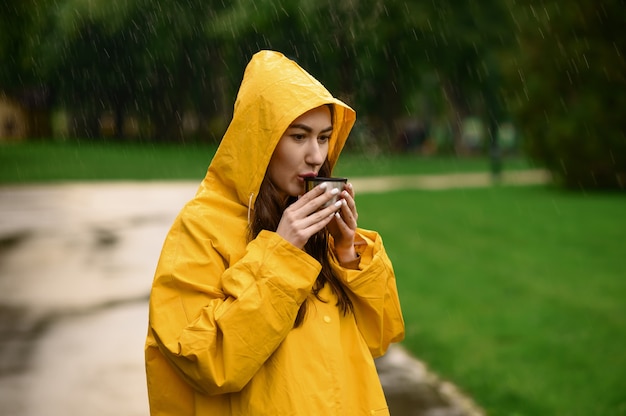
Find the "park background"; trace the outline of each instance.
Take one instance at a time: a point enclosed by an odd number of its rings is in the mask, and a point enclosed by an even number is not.
[[[406,348],[471,395],[490,415],[626,415],[626,296],[624,238],[626,234],[624,187],[626,180],[626,90],[625,37],[621,34],[626,18],[624,2],[580,0],[569,2],[495,0],[450,2],[384,1],[153,1],[41,0],[37,1],[5,1],[0,7],[0,181],[6,186],[75,180],[201,179],[230,118],[235,93],[250,55],[261,49],[276,49],[299,62],[331,91],[357,110],[358,120],[337,172],[348,177],[487,172],[492,178],[491,186],[434,191],[402,190],[358,197],[363,227],[380,230],[396,269],[407,326]],[[546,169],[551,183],[513,188],[501,180],[508,171]]]

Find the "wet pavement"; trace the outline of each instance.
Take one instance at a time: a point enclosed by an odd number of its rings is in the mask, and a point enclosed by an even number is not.
[[[147,324],[147,300],[154,270],[166,232],[182,204],[194,195],[197,183],[162,183],[68,184],[48,186],[0,187],[0,415],[30,416],[93,415],[148,415],[143,362],[143,346]]]
[[[73,183],[50,185],[0,186],[0,416],[30,416],[107,415],[148,416],[148,411],[143,362],[143,347],[147,325],[147,301],[154,271],[164,238],[172,221],[184,203],[194,195],[199,182],[118,182],[114,183]],[[467,415],[481,413],[450,384],[429,373],[424,365],[408,356],[402,348],[396,348],[377,363],[393,415]],[[374,192],[397,187],[416,187],[435,189],[443,184],[435,176],[430,183],[422,177],[420,187],[406,178],[358,180],[353,181],[357,190]],[[525,177],[505,179],[520,184],[546,181],[543,172],[527,172]],[[422,400],[423,380],[427,380],[432,398]],[[464,186],[461,178],[452,177],[447,186]],[[476,178],[469,178],[465,186],[482,186]],[[449,405],[455,397],[463,404]]]

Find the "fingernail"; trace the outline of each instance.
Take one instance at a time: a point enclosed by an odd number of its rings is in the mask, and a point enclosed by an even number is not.
[[[343,205],[347,206],[347,201],[344,199],[340,200],[343,202]]]
[[[328,185],[326,182],[323,182],[323,183],[319,185],[320,189],[326,189]]]
[[[338,201],[334,204],[336,208],[337,207],[341,207],[343,203],[343,200],[340,200]]]
[[[334,187],[331,191],[331,194],[334,195],[338,194],[339,193],[339,189],[335,188]]]

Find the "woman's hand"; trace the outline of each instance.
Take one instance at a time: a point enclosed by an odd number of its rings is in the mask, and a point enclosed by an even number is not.
[[[335,253],[340,263],[348,263],[353,261],[358,257],[354,247],[354,241],[356,232],[358,216],[356,208],[354,190],[352,184],[347,184],[341,194],[342,205],[339,210],[328,224],[328,229],[334,240]]]
[[[335,214],[343,205],[342,200],[325,208],[319,209],[337,194],[339,190],[327,191],[326,183],[322,183],[310,191],[306,193],[284,211],[276,231],[280,236],[298,248],[303,249],[310,237],[327,226],[332,219],[335,218]]]

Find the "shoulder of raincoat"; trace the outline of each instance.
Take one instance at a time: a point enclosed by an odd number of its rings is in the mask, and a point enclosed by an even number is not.
[[[318,261],[271,231],[263,231],[251,242],[247,237],[249,216],[274,149],[289,124],[304,112],[325,104],[333,105],[333,131],[329,145],[329,163],[334,166],[355,120],[354,111],[329,93],[320,83],[296,64],[278,52],[262,51],[254,55],[247,67],[235,104],[233,118],[194,198],[182,209],[167,235],[157,267],[150,297],[149,324],[145,353],[150,410],[152,415],[386,415],[388,410],[372,358],[385,352],[389,344],[403,339],[404,329],[393,270],[379,235],[373,231],[359,230],[358,249],[361,255],[359,270],[346,270],[332,258],[332,268],[345,287],[355,312],[344,314],[338,310],[335,294],[326,286],[319,293],[320,300],[310,294],[321,267]],[[303,325],[294,329],[294,321],[300,306],[307,298],[310,303]]]

